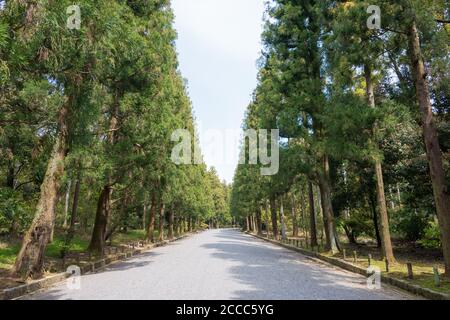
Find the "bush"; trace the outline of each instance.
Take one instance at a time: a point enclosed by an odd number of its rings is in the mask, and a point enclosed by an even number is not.
[[[17,235],[22,233],[26,231],[31,222],[33,217],[31,205],[22,198],[22,196],[16,193],[9,189],[5,188],[0,188],[0,234],[5,234],[9,235],[13,234]]]
[[[416,212],[406,208],[395,213],[395,214],[392,220],[392,230],[396,233],[400,235],[407,240],[412,241],[416,241],[422,238],[425,234],[425,230],[428,226],[429,218],[426,214]]]
[[[440,232],[438,223],[434,221],[430,222],[427,227],[426,227],[424,231],[424,235],[421,239],[417,241],[418,244],[425,248],[430,249],[440,249],[442,245],[440,237]]]

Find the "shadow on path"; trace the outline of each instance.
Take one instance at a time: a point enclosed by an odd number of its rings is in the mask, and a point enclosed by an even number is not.
[[[313,261],[301,255],[267,243],[233,230],[222,230],[216,237],[218,242],[204,244],[203,247],[213,251],[212,255],[219,259],[234,261],[236,266],[231,267],[231,274],[236,281],[243,283],[252,289],[236,291],[233,299],[273,299],[277,300],[286,299],[293,299],[297,300],[304,299],[334,300],[357,299],[395,299],[401,297],[393,297],[382,290],[372,291],[366,288],[366,279],[360,276],[341,271]]]

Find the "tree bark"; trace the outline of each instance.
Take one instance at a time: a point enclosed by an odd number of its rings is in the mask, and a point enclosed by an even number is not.
[[[155,220],[156,200],[156,196],[154,193],[152,196],[150,211],[149,214],[149,222],[147,226],[147,240],[154,242],[154,228]]]
[[[189,232],[192,232],[192,216],[189,216],[188,221],[188,228],[187,228]]]
[[[437,214],[439,222],[445,265],[445,276],[450,278],[450,200],[447,182],[445,176],[443,165],[442,153],[438,139],[438,135],[434,120],[429,90],[429,84],[427,79],[427,75],[420,45],[420,39],[416,23],[413,19],[408,29],[409,48],[411,59],[411,65],[414,76],[416,91],[422,117],[423,133],[430,172]]]
[[[377,193],[377,199],[380,218],[380,235],[382,243],[382,256],[392,264],[396,262],[393,251],[390,232],[388,215],[386,201],[383,175],[381,159],[377,156],[375,160],[376,185]],[[372,72],[371,67],[367,64],[365,64],[366,95],[370,107],[375,109],[375,101],[374,88],[372,78]],[[376,123],[373,129],[375,135],[377,131]]]
[[[311,182],[308,182],[309,203],[310,219],[310,239],[311,247],[313,248],[318,246],[317,235],[317,230],[316,215],[315,210],[314,197],[313,186]]]
[[[277,219],[277,210],[276,205],[275,198],[272,197],[270,200],[271,219],[272,221],[272,231],[275,239],[278,240],[279,238],[278,226]]]
[[[299,231],[297,217],[296,205],[295,196],[293,192],[292,192],[291,196],[292,212],[293,233],[293,237],[298,237]]]
[[[305,241],[307,242],[309,241],[309,237],[308,228],[306,221],[306,205],[303,192],[300,192],[300,204],[301,216],[300,214],[301,220],[301,224],[303,227],[303,233],[305,237]]]
[[[262,234],[262,221],[261,216],[262,212],[261,211],[261,207],[258,205],[256,213],[256,225],[257,233],[260,237]]]
[[[109,221],[112,207],[111,202],[113,190],[113,181],[111,172],[107,172],[106,182],[100,195],[98,202],[95,222],[91,240],[89,247],[89,251],[102,253],[104,248],[106,237],[106,231]],[[119,119],[119,92],[116,92],[110,115],[109,124],[108,143],[112,146],[116,144],[118,135]]]
[[[147,202],[145,201],[142,208],[142,230],[146,231],[146,224],[147,208]]]
[[[72,180],[69,180],[68,183],[66,192],[65,197],[65,202],[64,217],[63,228],[65,229],[67,228],[67,224],[68,214],[69,209],[70,195]]]
[[[328,157],[324,155],[323,160],[323,172],[319,174],[319,184],[321,200],[323,212],[325,230],[326,240],[326,245],[325,249],[332,252],[334,254],[340,251],[337,235],[334,216],[331,199],[331,189],[329,179],[329,166]]]
[[[90,244],[88,250],[92,252],[102,253],[105,245],[106,233],[106,226],[107,226],[110,209],[110,203],[109,199],[111,195],[111,189],[109,186],[105,186],[100,194],[97,204],[97,208],[95,221],[92,235]]]
[[[160,242],[164,241],[164,231],[165,213],[165,204],[163,203],[161,203],[159,214],[159,227],[158,234],[159,236],[158,241]]]
[[[282,231],[282,239],[285,240],[287,239],[286,225],[285,222],[284,208],[283,201],[283,197],[280,197],[280,219]]]
[[[174,238],[174,222],[175,206],[172,204],[169,214],[169,218],[168,233],[168,239],[171,240]]]
[[[373,198],[374,198],[372,194],[369,195],[370,201],[370,205],[372,210],[372,214],[375,232],[375,234],[377,242],[377,246],[378,248],[382,248],[382,242],[380,234],[378,219],[376,207],[376,204]]]
[[[64,257],[69,249],[73,238],[75,233],[75,225],[77,214],[79,201],[79,197],[81,186],[81,168],[79,168],[78,171],[77,175],[77,179],[75,187],[71,213],[70,222],[69,228],[66,235],[65,244],[63,249],[61,253],[62,257]]]
[[[23,240],[21,248],[14,264],[13,273],[18,274],[27,278],[30,276],[37,278],[41,277],[43,273],[44,259],[45,250],[49,242],[51,236],[55,214],[55,210],[61,179],[64,173],[64,162],[68,152],[67,143],[68,130],[67,125],[67,118],[69,110],[69,102],[62,107],[59,113],[58,120],[58,135],[48,163],[44,180],[41,186],[40,195],[33,221]]]

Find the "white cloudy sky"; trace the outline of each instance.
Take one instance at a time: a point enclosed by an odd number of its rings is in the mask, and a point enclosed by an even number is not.
[[[175,27],[178,33],[177,49],[179,54],[180,68],[184,78],[188,78],[190,95],[199,127],[200,135],[213,129],[217,130],[216,135],[231,129],[238,130],[241,126],[245,110],[251,99],[251,95],[256,86],[256,79],[257,73],[256,62],[259,57],[261,48],[260,38],[262,31],[262,20],[264,8],[264,0],[172,0],[172,5],[175,15]],[[221,178],[231,183],[237,162],[237,146],[224,141],[225,145],[216,140],[213,142],[216,153],[211,148],[211,141],[204,140],[202,144],[206,163],[210,166],[215,166]],[[224,153],[225,161],[221,161],[220,153]],[[229,159],[234,156],[234,160],[230,162]],[[224,150],[218,153],[218,149]]]

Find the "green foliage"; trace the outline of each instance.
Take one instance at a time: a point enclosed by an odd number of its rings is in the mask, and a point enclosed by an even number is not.
[[[17,235],[23,233],[29,226],[33,217],[32,212],[32,203],[28,202],[19,194],[5,188],[0,188],[0,235]]]
[[[88,246],[88,241],[84,238],[77,236],[73,238],[68,248],[66,248],[65,244],[65,240],[63,236],[57,236],[51,244],[49,244],[45,252],[46,256],[54,258],[60,258],[62,249],[65,249],[71,252],[85,252]]]
[[[12,245],[14,246],[10,246],[0,247],[0,269],[3,268],[8,268],[13,264],[16,257],[20,249],[20,245]]]
[[[442,242],[441,242],[439,226],[437,222],[435,221],[430,221],[424,230],[423,234],[421,239],[416,242],[425,248],[432,249],[438,249],[442,247]]]
[[[400,210],[394,214],[392,220],[393,220],[392,227],[393,231],[401,235],[406,239],[410,241],[416,241],[422,238],[424,235],[429,222],[429,217],[426,215],[417,211],[404,208]]]

